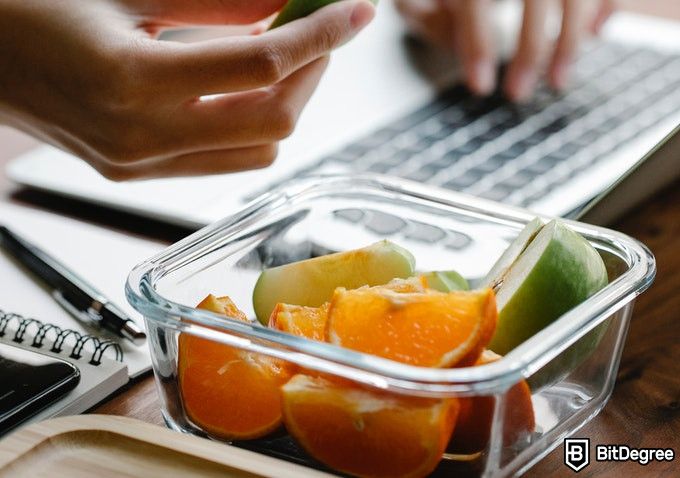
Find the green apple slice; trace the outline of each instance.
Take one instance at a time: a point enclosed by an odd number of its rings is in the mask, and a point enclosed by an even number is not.
[[[545,223],[538,217],[528,223],[523,229],[517,237],[508,247],[497,261],[481,283],[494,289],[506,274],[508,270],[517,260],[543,227]]]
[[[415,259],[409,251],[387,240],[384,240],[364,248],[322,256],[265,270],[259,277],[253,293],[253,304],[256,315],[261,324],[266,324],[273,309],[280,302],[297,305],[316,307],[329,300],[337,287],[352,289],[367,285],[371,286],[385,284],[395,278],[407,278],[414,275]]]
[[[427,281],[428,288],[443,292],[448,292],[462,290],[464,291],[469,290],[469,285],[466,279],[461,276],[458,272],[450,270],[452,271],[434,271],[421,274]]]
[[[295,20],[306,16],[323,7],[340,0],[290,0],[282,9],[272,23],[268,29],[272,29]],[[378,0],[370,0],[374,5],[377,4]]]
[[[506,270],[502,277],[497,280],[498,325],[489,347],[494,352],[504,355],[604,287],[608,282],[607,272],[603,260],[587,240],[559,221],[552,221],[541,228],[514,262]],[[583,355],[588,351],[572,346],[567,352]],[[555,359],[565,369],[569,369],[563,356]],[[572,361],[580,357],[568,357]],[[573,345],[578,345],[582,340]]]

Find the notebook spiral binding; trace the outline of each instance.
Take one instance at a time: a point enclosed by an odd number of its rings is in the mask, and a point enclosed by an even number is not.
[[[91,351],[89,362],[92,365],[99,365],[105,352],[111,349],[117,361],[123,361],[123,350],[117,342],[106,339],[101,339],[95,336],[84,334],[74,330],[63,328],[31,318],[25,318],[17,314],[5,312],[0,308],[0,337],[13,333],[12,342],[23,343],[26,338],[30,341],[30,333],[27,338],[27,332],[34,331],[31,347],[41,349],[44,345],[51,346],[50,352],[60,354],[65,348],[70,351],[69,358],[78,360]],[[9,326],[13,323],[17,328]]]

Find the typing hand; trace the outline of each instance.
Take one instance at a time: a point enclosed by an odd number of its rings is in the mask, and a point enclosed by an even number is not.
[[[453,50],[461,60],[467,85],[476,94],[484,95],[493,91],[496,84],[496,59],[494,47],[491,12],[494,3],[490,0],[396,0],[397,7],[405,18],[411,30],[417,35],[441,47]],[[523,20],[516,50],[503,81],[503,89],[510,100],[521,101],[530,98],[538,79],[538,66],[541,55],[546,45],[545,21],[552,2],[545,0],[524,0]],[[596,34],[613,10],[614,0],[561,0],[562,14],[561,30],[552,52],[548,74],[549,84],[556,89],[563,89],[567,82],[570,64],[577,52],[579,43],[588,32]]]
[[[307,17],[262,34],[229,37],[190,44],[156,40],[157,33],[167,26],[209,24],[249,24],[262,20],[281,8],[286,0],[0,0],[0,123],[9,124],[83,158],[102,174],[115,180],[169,176],[206,174],[265,167],[275,159],[278,141],[289,135],[324,71],[331,50],[350,39],[373,18],[374,8],[364,0],[350,0],[330,5]],[[221,94],[213,99],[198,100],[203,95]]]

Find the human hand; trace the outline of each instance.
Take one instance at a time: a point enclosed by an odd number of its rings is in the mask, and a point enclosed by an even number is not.
[[[292,133],[299,114],[313,92],[327,64],[330,51],[348,40],[372,20],[374,8],[366,0],[349,0],[330,5],[307,17],[259,35],[230,37],[189,44],[156,40],[155,35],[167,26],[207,24],[249,24],[264,19],[280,9],[286,0],[59,0],[0,0],[0,123],[6,123],[83,158],[105,176],[115,180],[207,174],[265,167],[275,159],[278,141]],[[212,98],[199,100],[200,96],[220,94]]]
[[[491,93],[496,86],[496,57],[492,27],[491,9],[493,4],[492,0],[396,0],[396,4],[413,32],[432,43],[455,52],[459,57],[463,68],[465,82],[474,93],[484,95]],[[578,50],[579,43],[587,33],[596,34],[614,9],[614,0],[561,0],[562,12],[561,30],[552,52],[548,73],[548,80],[551,87],[561,91],[567,84],[570,65]],[[530,97],[537,83],[539,62],[546,45],[545,21],[552,2],[545,0],[524,0],[523,20],[516,51],[503,80],[503,90],[512,101],[523,101]]]

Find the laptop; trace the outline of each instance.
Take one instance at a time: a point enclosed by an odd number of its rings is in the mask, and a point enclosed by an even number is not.
[[[228,215],[253,198],[290,179],[311,174],[359,172],[386,174],[523,207],[543,214],[609,223],[637,202],[680,176],[680,29],[675,22],[625,13],[616,13],[605,28],[602,38],[587,44],[576,62],[571,87],[559,95],[542,86],[530,102],[520,105],[510,104],[498,94],[482,99],[471,97],[462,86],[456,86],[457,69],[453,58],[410,39],[391,2],[380,2],[376,19],[364,32],[333,55],[330,67],[303,114],[292,137],[282,143],[278,160],[266,170],[196,178],[182,178],[116,183],[104,179],[82,161],[47,145],[31,151],[8,164],[8,176],[22,185],[195,229]],[[516,2],[502,4],[498,17],[499,36],[513,39],[521,13]],[[174,32],[175,38],[192,40],[207,32]],[[506,55],[512,50],[512,41],[502,41]]]

